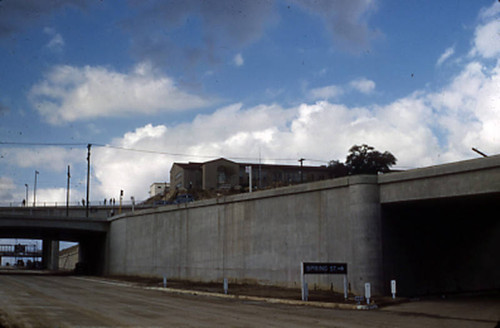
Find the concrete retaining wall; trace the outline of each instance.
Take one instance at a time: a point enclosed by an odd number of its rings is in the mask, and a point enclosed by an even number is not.
[[[226,278],[234,282],[252,282],[300,288],[300,261],[327,261],[348,263],[348,277],[352,293],[363,294],[364,282],[371,282],[373,294],[382,294],[382,256],[379,193],[376,176],[355,176],[306,184],[179,205],[175,205],[123,215],[112,219],[108,243],[108,274],[159,276],[166,274],[169,278],[219,282]],[[307,276],[310,288],[332,288],[341,292],[343,276]]]
[[[78,245],[74,245],[59,252],[59,269],[61,270],[70,271],[75,269],[75,265],[79,260],[79,247]]]

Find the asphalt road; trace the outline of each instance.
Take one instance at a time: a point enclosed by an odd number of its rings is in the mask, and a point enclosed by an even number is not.
[[[500,319],[500,301],[497,296],[493,297],[471,298],[414,302],[377,310],[362,311],[325,309],[306,306],[297,306],[224,299],[212,297],[174,294],[156,290],[150,290],[124,283],[116,283],[96,278],[65,276],[33,275],[0,275],[0,323],[5,327],[219,327],[452,327],[495,327]]]

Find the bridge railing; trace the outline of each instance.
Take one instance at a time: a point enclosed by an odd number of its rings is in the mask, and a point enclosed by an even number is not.
[[[47,207],[51,207],[66,208],[66,201],[62,202],[37,202],[35,205],[31,202],[26,203],[20,202],[0,202],[0,207],[12,207],[16,208],[23,207],[32,208]],[[94,201],[89,203],[89,206],[94,207],[113,207],[118,208],[120,205],[118,201],[114,203],[101,201]],[[86,204],[81,201],[72,201],[67,204],[71,207],[77,207],[86,208]],[[141,201],[135,201],[134,205],[137,208],[151,207],[151,205],[145,204]],[[128,200],[126,201],[122,201],[122,206],[132,206],[132,201]]]
[[[46,206],[2,206],[0,203],[0,216],[5,215],[17,217],[17,216],[30,217],[62,217],[66,216],[75,218],[78,217],[83,218],[87,216],[87,208],[81,205],[75,204],[68,206],[68,210],[65,205],[63,206],[55,203],[51,206],[44,204]],[[118,213],[120,209],[120,205],[110,205],[109,203],[105,205],[102,203],[98,205],[92,204],[89,205],[89,218],[106,218]],[[121,206],[121,213],[130,212],[134,207],[134,210],[144,209],[154,207],[154,205],[148,204],[136,204],[132,206],[131,202],[123,202]]]
[[[36,245],[14,244],[16,245],[4,244],[0,244],[0,256],[11,257],[42,257],[42,250]]]

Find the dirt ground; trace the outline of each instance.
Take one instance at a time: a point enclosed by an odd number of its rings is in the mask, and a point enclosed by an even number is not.
[[[292,300],[302,300],[301,289],[295,288],[287,288],[272,286],[268,286],[253,284],[233,284],[229,283],[228,290],[228,294],[240,296],[251,296]],[[167,288],[215,293],[224,293],[223,287],[223,283],[207,283],[178,280],[167,280]],[[310,287],[308,301],[317,302],[355,304],[360,304],[355,298],[355,295],[349,294],[347,301],[344,297],[344,294],[326,290],[315,289]],[[151,278],[127,276],[108,276],[106,279],[116,280],[129,282],[146,287],[163,287],[163,280],[159,278]],[[392,305],[408,301],[406,298],[397,298],[376,296],[369,301],[380,306]]]

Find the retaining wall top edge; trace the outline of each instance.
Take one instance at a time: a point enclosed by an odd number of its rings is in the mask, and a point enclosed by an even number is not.
[[[485,158],[480,158],[444,164],[409,170],[401,172],[397,172],[386,174],[382,174],[377,177],[380,185],[410,180],[414,180],[427,178],[475,171],[496,168],[500,168],[500,154]]]
[[[110,222],[130,217],[161,213],[165,212],[176,211],[180,209],[205,207],[220,204],[249,201],[251,200],[267,198],[318,191],[329,189],[341,188],[346,187],[352,184],[377,183],[377,175],[369,176],[361,175],[359,176],[351,176],[325,180],[302,184],[252,192],[253,193],[244,193],[235,195],[223,196],[215,198],[196,201],[182,204],[161,206],[156,208],[136,210],[134,213],[128,212],[108,218]]]

